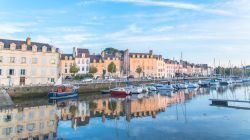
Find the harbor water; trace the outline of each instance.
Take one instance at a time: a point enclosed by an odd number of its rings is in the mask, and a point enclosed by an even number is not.
[[[46,98],[19,100],[14,100],[14,106],[10,107],[2,107],[0,110],[0,139],[54,139],[81,140],[79,139],[90,140],[101,140],[105,139],[110,140],[179,140],[234,140],[238,139],[243,140],[250,140],[250,103],[241,103],[229,102],[227,106],[212,104],[211,99],[239,100],[250,101],[250,85],[237,84],[221,87],[213,87],[181,90],[173,92],[165,91],[161,91],[158,93],[138,94],[124,97],[112,97],[109,95],[102,95],[98,93],[85,95],[81,95],[77,98],[62,100],[49,100]]]

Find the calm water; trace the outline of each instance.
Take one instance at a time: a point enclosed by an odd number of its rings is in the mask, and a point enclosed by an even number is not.
[[[0,139],[14,139],[21,138],[26,139],[30,138],[37,139],[41,138],[50,139],[67,139],[71,140],[86,139],[96,140],[100,139],[117,140],[139,140],[143,139],[148,140],[200,140],[216,140],[220,139],[233,140],[239,139],[244,140],[250,140],[250,110],[247,110],[250,106],[249,104],[230,103],[228,107],[211,106],[210,98],[227,99],[231,99],[250,100],[250,86],[244,85],[236,85],[228,87],[203,88],[192,90],[184,90],[173,93],[163,92],[160,95],[155,93],[147,95],[134,95],[129,98],[114,98],[107,95],[94,95],[82,96],[77,99],[58,101],[49,101],[46,99],[41,99],[21,101],[14,101],[17,107],[11,108],[2,108],[0,114],[1,119],[0,126]]]

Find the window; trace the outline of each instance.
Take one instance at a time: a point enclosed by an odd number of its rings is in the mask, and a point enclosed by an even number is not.
[[[4,62],[3,61],[3,56],[0,56],[0,63]]]
[[[7,115],[3,117],[4,122],[10,122],[12,120],[12,116],[11,115]]]
[[[21,70],[20,74],[23,75],[25,75],[26,71],[25,73],[25,69],[21,69]]]
[[[45,125],[44,126],[44,122],[40,122],[39,127],[40,130],[44,129]]]
[[[24,64],[26,63],[26,57],[22,57],[21,59],[21,63]]]
[[[15,57],[10,57],[10,63],[15,63]]]
[[[86,63],[89,64],[89,60],[87,60]]]
[[[86,70],[87,71],[89,71],[89,67],[87,65]]]
[[[67,73],[67,69],[65,69],[65,73]]]
[[[2,133],[2,134],[6,136],[11,134],[12,132],[12,128],[10,127],[8,128],[3,128]]]
[[[78,64],[80,64],[80,60],[78,60]]]
[[[52,59],[51,62],[51,64],[55,64],[55,59]]]
[[[83,58],[82,60],[82,64],[86,63],[85,62]]]
[[[2,69],[0,69],[0,75],[2,75]]]
[[[66,68],[68,66],[66,62],[65,65]]]
[[[82,71],[86,70],[84,69],[86,68],[82,67]]]
[[[53,78],[51,78],[51,82],[55,82],[55,79]]]
[[[32,64],[37,64],[37,60],[38,62],[37,58],[32,58]]]
[[[22,133],[23,129],[23,125],[17,125],[16,130],[17,133]]]
[[[14,75],[14,69],[9,69],[9,75]]]
[[[28,132],[29,131],[33,131],[35,127],[35,124],[33,122],[32,124],[28,124],[27,127]]]

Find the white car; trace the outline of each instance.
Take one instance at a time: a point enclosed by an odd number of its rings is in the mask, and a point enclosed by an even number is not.
[[[92,82],[94,80],[90,78],[85,78],[87,79],[83,79],[82,82]]]
[[[110,78],[107,80],[112,82],[116,81],[116,79]]]

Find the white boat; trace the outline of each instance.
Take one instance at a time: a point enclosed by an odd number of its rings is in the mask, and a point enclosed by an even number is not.
[[[159,90],[174,90],[173,86],[172,85],[160,84],[156,84],[156,88]]]
[[[198,84],[194,83],[189,83],[187,87],[188,88],[198,88],[200,86]]]
[[[202,87],[209,87],[210,83],[210,81],[206,80],[202,81],[199,81],[198,84]]]
[[[157,91],[157,88],[152,84],[147,84],[146,87],[148,90],[149,91]]]
[[[129,91],[133,94],[139,94],[143,92],[143,88],[134,86],[128,86],[130,87],[125,87],[125,89]]]
[[[187,89],[188,87],[188,85],[184,83],[184,84],[181,83],[177,85],[177,88],[180,89]]]
[[[241,81],[243,81],[243,83],[250,83],[250,78],[245,78]]]

